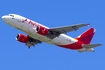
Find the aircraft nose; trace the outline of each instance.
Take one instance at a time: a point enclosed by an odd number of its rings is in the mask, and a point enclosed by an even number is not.
[[[1,19],[5,21],[5,20],[9,18],[7,16],[3,16],[0,18],[3,18]]]

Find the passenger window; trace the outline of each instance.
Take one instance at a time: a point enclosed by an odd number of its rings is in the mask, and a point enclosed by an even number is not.
[[[14,15],[13,14],[9,14],[10,17],[11,15],[12,19],[14,19]]]

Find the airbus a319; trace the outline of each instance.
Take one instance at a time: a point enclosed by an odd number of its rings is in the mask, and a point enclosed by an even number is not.
[[[10,14],[2,16],[2,20],[6,23],[13,27],[17,28],[17,29],[21,30],[27,34],[28,35],[18,34],[17,33],[16,40],[18,41],[25,44],[29,49],[32,46],[36,46],[34,45],[41,44],[43,42],[50,43],[48,44],[53,44],[57,46],[73,50],[77,50],[79,52],[94,52],[94,47],[101,46],[101,44],[97,43],[99,44],[90,44],[91,41],[96,31],[96,29],[92,28],[90,28],[88,29],[76,38],[73,38],[65,34],[68,32],[75,31],[76,31],[80,28],[85,26],[89,26],[89,24],[84,24],[86,23],[72,25],[68,26],[64,26],[60,27],[50,28],[38,23],[38,22],[33,21],[25,17],[15,14]]]

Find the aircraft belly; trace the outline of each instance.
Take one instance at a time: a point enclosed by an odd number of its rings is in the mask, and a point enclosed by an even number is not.
[[[27,25],[23,26],[24,29],[26,29],[26,31],[25,32],[30,36],[41,41],[46,42],[51,44],[55,44],[55,45],[67,45],[67,44],[71,44],[78,41],[64,34],[60,34],[58,37],[56,37],[53,39],[48,38],[47,36],[44,36],[37,33],[36,28],[34,27],[27,26]],[[28,29],[27,29],[28,28]],[[26,31],[27,31],[27,32]]]
[[[64,45],[71,44],[76,42],[78,41],[64,34],[61,34],[61,35],[53,39],[53,41],[57,43],[57,45]]]
[[[64,48],[66,48],[74,50],[82,49],[84,47],[80,46],[82,45],[80,44],[78,42],[76,43],[64,45],[56,45]]]
[[[30,32],[26,33],[33,38],[40,40],[40,41],[45,42],[51,44],[55,44],[55,42],[51,40],[51,39],[47,37],[36,33]]]

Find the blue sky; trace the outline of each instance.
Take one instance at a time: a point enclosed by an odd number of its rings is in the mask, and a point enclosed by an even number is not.
[[[104,41],[105,33],[104,35],[105,23],[105,1],[103,0],[1,0],[0,3],[0,16],[7,15],[5,14],[13,13],[21,15],[31,19],[49,27],[56,27],[60,26],[71,25],[79,23],[90,23],[91,25],[90,27],[92,27],[96,28],[96,33],[92,41],[92,43],[101,43],[104,45],[96,48],[94,53],[85,53],[87,52],[81,53],[76,52],[78,51],[73,51],[68,49],[60,48],[60,47],[44,43],[30,49],[29,49],[23,44],[15,40],[16,35],[19,33],[25,34],[25,33],[14,28],[6,24],[1,20],[0,21],[1,26],[0,27],[0,33],[1,31],[0,38],[1,42],[0,47],[0,70],[44,70],[105,70],[105,58],[104,54],[105,52]],[[87,29],[90,28],[88,27],[83,27],[76,32],[72,32],[68,33],[69,36],[76,37]]]

